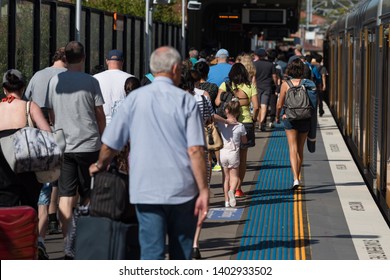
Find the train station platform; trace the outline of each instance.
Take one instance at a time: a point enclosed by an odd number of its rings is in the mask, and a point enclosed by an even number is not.
[[[256,131],[256,147],[249,149],[247,173],[242,188],[247,196],[238,199],[236,208],[225,208],[221,172],[214,172],[212,176],[210,207],[208,217],[203,225],[199,244],[202,260],[384,260],[390,258],[390,229],[367,187],[328,109],[324,103],[325,115],[318,119],[316,153],[309,153],[305,146],[302,180],[304,184],[296,191],[290,191],[293,179],[290,167],[287,141],[282,125],[277,125],[272,129],[267,128],[266,132]],[[46,246],[50,259],[61,259],[63,255],[62,235],[47,235]]]

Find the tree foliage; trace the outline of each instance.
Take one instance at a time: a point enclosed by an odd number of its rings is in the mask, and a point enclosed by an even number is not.
[[[145,0],[87,0],[83,0],[82,4],[85,6],[111,12],[116,12],[120,14],[124,14],[129,15],[140,17],[145,17],[145,8],[146,4]],[[165,5],[153,5],[153,19],[156,21],[160,21],[170,23],[179,24],[181,21],[181,14],[178,10],[177,1],[172,1],[172,3]],[[75,3],[77,0],[66,1],[68,2]]]

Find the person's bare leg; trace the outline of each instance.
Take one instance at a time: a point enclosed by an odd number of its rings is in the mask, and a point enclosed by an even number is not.
[[[298,145],[298,134],[297,130],[291,129],[285,131],[286,133],[287,138],[289,147],[289,154],[291,167],[294,179],[294,181],[299,179],[299,168],[298,163],[299,165]]]
[[[308,133],[298,133],[298,144],[297,142],[298,148],[298,163],[297,161],[298,167],[298,180],[302,179],[301,178],[301,172],[303,161],[303,155],[304,147],[307,137]]]
[[[46,235],[46,231],[48,223],[48,205],[38,205],[38,231],[39,237],[40,237],[44,240]]]
[[[247,148],[245,149],[240,149],[240,156],[239,175],[239,180],[237,184],[236,190],[238,190],[242,191],[241,188],[241,186],[244,181],[245,176],[247,167],[247,154],[248,150]]]
[[[268,106],[265,104],[261,104],[260,107],[260,114],[258,116],[258,121],[260,126],[265,124],[267,113]]]
[[[224,192],[225,204],[229,201],[228,192],[230,188],[230,175],[229,168],[225,167],[223,167],[223,171],[224,177],[223,186]]]
[[[60,222],[61,220],[62,231],[64,238],[68,235],[67,234],[71,220],[72,215],[72,211],[74,204],[74,197],[67,197],[63,196],[59,198],[59,214]]]

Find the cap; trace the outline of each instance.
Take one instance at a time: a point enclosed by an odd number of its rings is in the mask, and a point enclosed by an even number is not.
[[[229,54],[227,50],[225,49],[221,49],[216,53],[215,57],[219,58],[220,57],[229,57]]]
[[[7,71],[6,71],[3,76],[3,84],[5,83],[9,83],[9,79],[8,81],[7,77],[9,74],[16,76],[20,81],[24,83],[26,82],[25,79],[24,75],[19,71],[15,69],[11,69]]]
[[[255,53],[256,55],[260,57],[264,57],[267,56],[266,50],[264,48],[260,48],[256,50]]]
[[[295,44],[295,49],[299,50],[297,51],[302,51],[303,48],[302,45],[298,44],[296,46]]]
[[[107,59],[110,60],[122,61],[123,59],[123,52],[119,50],[115,49],[110,51],[109,51]]]

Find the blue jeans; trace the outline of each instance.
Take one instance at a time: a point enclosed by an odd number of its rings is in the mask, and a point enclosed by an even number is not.
[[[39,195],[38,204],[39,205],[48,205],[50,204],[52,188],[52,184],[50,183],[44,183]]]
[[[193,241],[197,222],[197,218],[194,214],[194,210],[196,197],[188,202],[177,205],[162,205],[136,204],[136,208],[139,225],[139,239],[141,250],[141,260],[161,260],[165,259],[165,247],[166,235],[168,235],[169,260],[177,259],[181,260],[186,259],[191,259]]]

